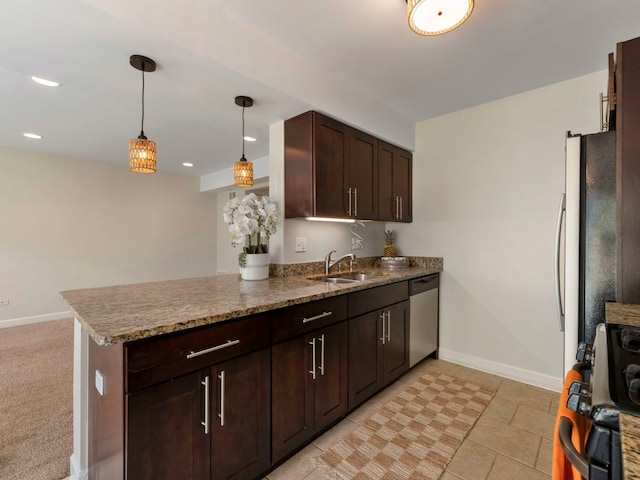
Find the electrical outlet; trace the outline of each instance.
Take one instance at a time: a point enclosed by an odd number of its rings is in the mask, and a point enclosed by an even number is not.
[[[96,370],[95,373],[95,387],[98,392],[101,396],[104,396],[106,392],[106,380],[103,374],[98,370]]]
[[[5,306],[9,305],[10,302],[9,299],[0,299],[0,306]]]
[[[307,251],[306,242],[307,241],[306,237],[296,237],[295,250],[296,253],[305,252]]]

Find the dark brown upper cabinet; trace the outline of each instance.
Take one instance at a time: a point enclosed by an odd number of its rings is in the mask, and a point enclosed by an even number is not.
[[[389,196],[400,190],[404,205],[404,219],[397,217],[382,218],[379,211],[382,201],[380,197],[380,174],[385,173],[380,170],[378,160],[381,141],[377,138],[317,112],[310,111],[285,121],[285,218],[294,218],[314,216],[336,218],[351,218],[365,220],[410,221],[411,198],[411,186],[406,183],[397,189],[395,183],[389,186]],[[396,149],[404,154],[394,163],[393,172],[398,179],[403,176],[410,181],[411,163],[411,153]],[[388,180],[393,181],[390,172]],[[402,209],[399,202],[398,213]]]
[[[640,138],[637,134],[640,129],[640,37],[617,44],[617,62],[615,70],[616,127],[616,181],[617,195],[616,199],[617,217],[617,271],[616,302],[621,303],[636,304],[640,303],[640,217],[637,212],[640,198]]]
[[[378,204],[379,220],[395,222],[412,222],[412,153],[382,141],[378,141]]]

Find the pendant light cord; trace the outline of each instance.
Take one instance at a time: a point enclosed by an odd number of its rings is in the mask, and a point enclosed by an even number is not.
[[[244,140],[245,134],[245,122],[244,118],[245,110],[245,101],[243,101],[242,116],[242,159],[240,160],[246,160],[244,154],[245,138]]]
[[[141,135],[144,136],[143,126],[144,122],[144,95],[145,89],[144,68],[144,61],[142,64],[142,103],[141,101],[142,107],[141,130]]]

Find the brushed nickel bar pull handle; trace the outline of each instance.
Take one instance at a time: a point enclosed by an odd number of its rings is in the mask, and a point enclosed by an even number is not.
[[[324,333],[319,339],[321,343],[322,341],[321,352],[321,360],[319,368],[320,372],[321,375],[324,376],[325,355],[325,336]]]
[[[312,375],[312,379],[315,380],[316,378],[316,354],[315,349],[316,345],[315,340],[316,342],[316,338],[312,338],[314,339],[308,344],[312,345],[312,368],[313,369],[308,372]]]
[[[350,188],[348,188],[347,193],[348,199],[347,216],[351,216],[351,212],[352,194],[352,189]]]
[[[356,217],[358,216],[357,212],[358,200],[357,192],[357,188],[354,188],[354,217]]]
[[[210,407],[209,402],[209,376],[205,376],[204,381],[201,381],[201,383],[204,387],[204,420],[200,423],[204,428],[204,434],[207,435],[209,434],[209,411]]]
[[[220,380],[220,413],[217,415],[220,419],[220,427],[224,426],[225,414],[225,372],[223,369],[218,376]]]
[[[391,333],[390,335],[391,329],[391,313],[390,309],[387,313],[387,342],[391,343]]]
[[[227,343],[222,344],[218,345],[202,350],[196,352],[192,351],[186,356],[188,360],[189,359],[196,357],[229,347],[240,343],[239,339],[234,340],[228,340]]]
[[[399,205],[399,196],[396,196],[394,200],[395,202],[395,210],[394,215],[395,219],[399,219],[399,214],[400,210]]]
[[[402,220],[403,218],[403,197],[399,197],[400,201],[400,214],[399,219]]]
[[[330,312],[324,312],[321,314],[311,317],[302,319],[302,323],[305,324],[322,318],[333,315],[333,312],[329,311]]]
[[[386,342],[386,313],[384,312],[382,312],[381,317],[380,317],[382,321],[382,336],[380,339],[382,340],[383,346]]]

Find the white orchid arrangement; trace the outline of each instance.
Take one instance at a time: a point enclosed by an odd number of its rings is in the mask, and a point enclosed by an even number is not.
[[[229,231],[232,235],[232,246],[243,245],[243,250],[239,256],[239,265],[242,267],[246,266],[246,254],[268,253],[268,247],[266,243],[270,236],[276,233],[279,213],[276,203],[270,202],[267,196],[259,197],[252,193],[245,196],[241,199],[235,198],[228,201],[223,208],[223,219],[229,226]]]

